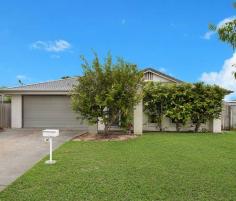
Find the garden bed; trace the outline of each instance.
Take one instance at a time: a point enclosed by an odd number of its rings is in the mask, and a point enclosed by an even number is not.
[[[119,133],[115,132],[113,133],[108,134],[110,135],[98,134],[92,134],[86,133],[78,136],[73,139],[73,141],[123,141],[136,138],[137,136],[138,135],[131,134]]]

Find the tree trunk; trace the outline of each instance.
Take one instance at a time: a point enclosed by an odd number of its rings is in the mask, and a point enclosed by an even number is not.
[[[162,104],[160,104],[160,109],[161,107],[160,111],[159,122],[159,126],[161,133],[163,130],[162,124],[163,120],[162,122],[163,118],[163,113],[162,108]]]
[[[157,119],[158,125],[160,131],[163,131],[162,122],[162,118],[161,117]]]
[[[201,124],[200,122],[197,122],[195,126],[195,132],[198,132]]]
[[[176,131],[179,132],[180,132],[180,123],[176,123]]]
[[[160,123],[159,128],[162,133],[163,130],[162,123]]]
[[[108,124],[105,124],[104,130],[104,134],[107,135],[109,134],[109,128]]]

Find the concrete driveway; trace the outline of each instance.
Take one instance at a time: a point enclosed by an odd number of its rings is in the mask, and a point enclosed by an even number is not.
[[[29,169],[37,162],[47,155],[49,151],[49,144],[44,142],[42,135],[42,131],[38,129],[10,129],[0,133],[0,191],[4,189],[7,186],[14,181],[26,171]],[[53,148],[56,148],[65,142],[71,139],[77,135],[82,134],[84,131],[68,130],[60,130],[60,136],[53,140]]]

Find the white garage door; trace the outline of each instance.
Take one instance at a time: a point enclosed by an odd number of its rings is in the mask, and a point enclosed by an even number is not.
[[[88,127],[85,121],[75,118],[79,116],[73,112],[71,108],[70,98],[67,96],[23,96],[23,127],[28,128],[38,128],[36,127],[44,128],[77,128],[85,130]]]

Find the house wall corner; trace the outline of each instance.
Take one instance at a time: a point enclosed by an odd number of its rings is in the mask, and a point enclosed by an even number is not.
[[[11,101],[11,128],[22,128],[22,123],[23,125],[22,118],[22,95],[13,95]]]
[[[134,134],[138,135],[142,135],[143,133],[143,101],[141,101],[135,106],[134,111],[134,125],[133,123]]]
[[[221,133],[222,131],[221,126],[222,128],[222,125],[221,118],[217,119],[215,119],[211,120],[209,125],[210,129],[209,130],[214,133]]]

